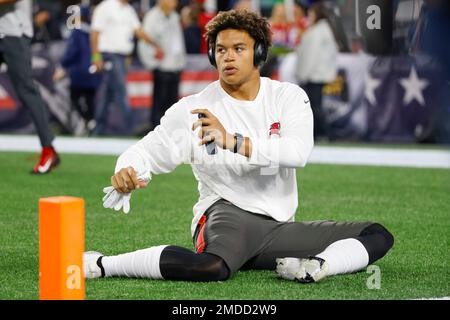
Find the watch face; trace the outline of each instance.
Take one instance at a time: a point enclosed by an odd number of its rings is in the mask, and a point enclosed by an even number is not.
[[[235,133],[236,140],[236,144],[235,144],[233,152],[236,153],[237,153],[240,148],[240,147],[243,142],[243,136],[241,134],[237,133]]]

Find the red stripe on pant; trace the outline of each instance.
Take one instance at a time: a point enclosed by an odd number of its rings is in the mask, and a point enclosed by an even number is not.
[[[197,237],[197,241],[196,246],[197,253],[201,253],[204,251],[205,247],[204,230],[206,221],[206,217],[204,214],[200,219],[198,223],[199,227],[199,233]]]

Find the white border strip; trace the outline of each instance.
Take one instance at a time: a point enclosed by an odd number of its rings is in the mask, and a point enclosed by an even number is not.
[[[450,151],[440,150],[399,149],[356,147],[339,147],[315,146],[308,162],[311,163],[334,164],[357,165],[382,166],[428,168],[439,168],[450,169]],[[54,140],[54,145],[58,152],[63,153],[67,153],[101,155],[119,155],[139,139],[92,138],[58,137]],[[39,141],[36,136],[20,135],[0,135],[0,151],[40,152],[40,147]]]

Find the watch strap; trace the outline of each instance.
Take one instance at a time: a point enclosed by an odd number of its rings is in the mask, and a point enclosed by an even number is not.
[[[234,153],[238,153],[244,140],[244,138],[241,134],[237,133],[234,134],[236,141],[233,151]]]

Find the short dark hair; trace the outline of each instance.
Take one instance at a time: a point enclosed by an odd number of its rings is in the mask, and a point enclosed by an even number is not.
[[[314,11],[314,12],[316,16],[316,22],[317,22],[323,19],[327,20],[329,23],[330,18],[329,16],[329,12],[327,8],[324,4],[323,2],[316,2],[310,6],[308,10]]]
[[[232,29],[246,31],[255,41],[255,43],[262,43],[268,49],[271,45],[271,36],[270,25],[266,18],[262,17],[255,13],[245,10],[231,10],[227,11],[221,12],[206,24],[206,32],[204,35],[209,46],[214,48],[217,36],[222,30]]]

